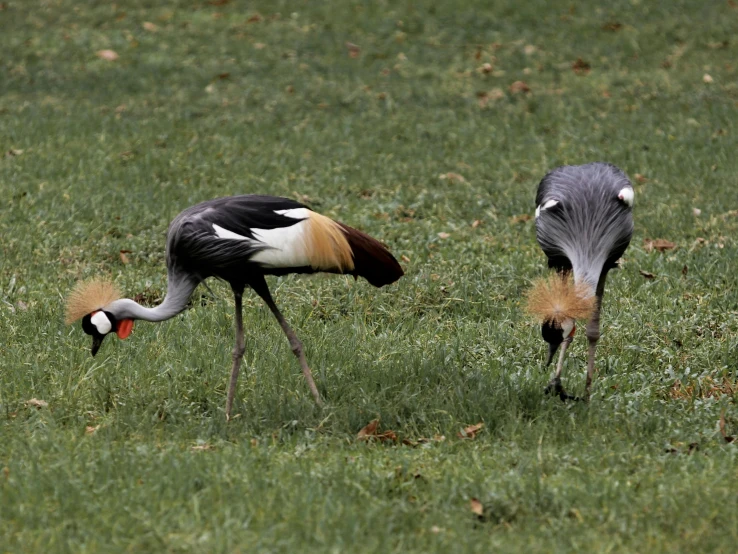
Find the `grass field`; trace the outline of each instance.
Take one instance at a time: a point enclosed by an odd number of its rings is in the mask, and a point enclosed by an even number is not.
[[[736,2],[614,0],[602,8],[560,0],[439,2],[133,1],[110,3],[6,0],[0,11],[0,552],[734,552],[738,543],[738,444],[722,436],[738,435],[738,42]],[[381,289],[341,276],[272,278],[274,296],[303,341],[326,406],[317,409],[279,327],[255,295],[245,298],[247,351],[232,423],[224,422],[225,392],[233,343],[233,299],[227,286],[212,281],[215,299],[199,288],[192,309],[163,324],[139,323],[129,340],[108,339],[94,360],[81,327],[63,325],[64,297],[79,278],[109,275],[129,295],[157,303],[166,287],[164,248],[167,224],[180,210],[202,200],[242,192],[293,197],[387,242],[407,271],[400,283]],[[532,280],[546,272],[532,221],[536,183],[557,164],[611,160],[634,180],[636,233],[620,270],[611,274],[607,288],[594,394],[590,404],[563,403],[542,393],[550,375],[542,367],[546,346],[523,309],[522,296]],[[564,385],[575,394],[583,390],[587,340],[579,336],[565,366]],[[374,418],[411,444],[356,441],[356,433]],[[649,238],[670,240],[677,246],[664,252],[647,248]],[[474,439],[458,439],[460,428],[484,422]],[[480,518],[470,509],[473,497],[484,507]],[[115,61],[97,56],[101,50],[115,51]]]

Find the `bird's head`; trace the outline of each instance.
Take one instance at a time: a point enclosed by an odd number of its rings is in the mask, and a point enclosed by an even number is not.
[[[110,305],[120,298],[120,293],[112,282],[101,280],[91,280],[78,283],[67,299],[65,323],[70,324],[81,319],[83,331],[92,337],[91,353],[94,357],[106,336],[113,331],[122,339],[128,338],[133,328],[133,320],[116,317]]]
[[[573,337],[576,330],[576,320],[589,318],[594,308],[595,299],[588,285],[575,284],[568,275],[555,275],[536,281],[527,295],[527,311],[538,319],[542,325],[541,330],[542,337],[549,344],[549,352],[546,366],[550,363],[558,348],[562,342]]]

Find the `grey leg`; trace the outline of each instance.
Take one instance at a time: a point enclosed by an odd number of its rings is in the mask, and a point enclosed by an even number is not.
[[[234,288],[236,324],[236,341],[233,353],[233,365],[228,388],[226,408],[226,420],[230,422],[230,416],[236,388],[241,362],[245,349],[244,335],[242,313],[242,297],[243,289],[239,290]]]
[[[598,284],[596,294],[595,308],[592,316],[586,327],[586,334],[588,341],[588,360],[585,393],[585,399],[589,399],[591,385],[595,368],[594,366],[597,343],[600,337],[600,314],[606,277],[606,272],[602,274]]]
[[[558,395],[562,401],[573,398],[565,392],[561,384],[561,375],[566,352],[574,337],[567,337],[562,343],[560,347],[561,348],[558,361],[554,375],[547,386],[545,390],[546,393]]]
[[[287,322],[276,305],[271,295],[266,282],[263,277],[249,284],[255,291],[265,302],[277,320],[288,339],[293,353],[298,359],[303,373],[306,379],[308,385],[317,405],[322,407],[322,401],[312,376],[311,371],[307,363],[302,343]]]

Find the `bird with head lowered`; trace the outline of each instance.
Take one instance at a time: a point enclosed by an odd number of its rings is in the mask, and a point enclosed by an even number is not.
[[[577,319],[587,319],[588,359],[585,398],[589,397],[594,369],[596,346],[600,336],[600,315],[606,279],[609,271],[615,267],[629,245],[633,231],[632,209],[634,197],[632,184],[624,173],[613,164],[597,162],[576,166],[562,166],[551,171],[540,182],[536,198],[536,234],[538,242],[548,259],[548,266],[556,271],[556,276],[537,281],[528,294],[528,311],[537,317],[542,325],[542,336],[549,345],[546,367],[551,363],[557,350],[561,348],[556,370],[546,390],[559,395],[562,400],[570,398],[561,385],[561,375],[565,353],[574,336]]]
[[[265,302],[283,330],[299,363],[316,403],[321,404],[321,399],[305,357],[302,344],[279,310],[270,293],[264,276],[322,272],[345,274],[364,278],[377,288],[395,282],[403,275],[403,270],[387,248],[369,235],[313,211],[303,204],[285,198],[255,195],[243,195],[207,201],[186,209],[173,220],[168,229],[166,251],[168,279],[167,292],[161,304],[153,308],[147,308],[130,299],[123,299],[114,284],[103,280],[81,281],[67,298],[66,320],[68,324],[81,319],[83,330],[92,337],[92,356],[98,352],[105,337],[114,331],[121,340],[130,335],[135,319],[156,322],[167,320],[183,311],[196,287],[209,276],[229,282],[235,298],[236,341],[226,403],[226,418],[230,419],[241,361],[245,350],[242,314],[242,294],[247,286],[253,289]]]

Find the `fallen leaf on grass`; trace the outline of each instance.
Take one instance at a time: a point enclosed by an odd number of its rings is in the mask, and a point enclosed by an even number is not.
[[[481,502],[476,498],[472,498],[470,501],[470,509],[476,516],[483,517],[484,508]]]
[[[147,21],[143,23],[143,27],[146,31],[153,32],[157,32],[159,27],[155,24]]]
[[[457,435],[460,439],[474,439],[479,431],[484,427],[484,423],[480,422],[480,423],[474,425],[470,425],[461,430]]]
[[[246,23],[256,23],[260,22],[264,19],[263,18],[260,14],[256,13],[248,18],[246,21],[248,22]]]
[[[33,398],[25,402],[25,404],[29,407],[34,407],[39,409],[42,408],[48,407],[48,402],[45,401],[40,399]]]
[[[609,22],[603,25],[602,28],[603,30],[608,31],[615,32],[620,30],[623,26],[623,24],[619,22],[615,21],[611,22]]]
[[[590,73],[591,67],[589,63],[584,60],[580,56],[572,65],[572,70],[578,75],[586,75]]]
[[[442,239],[446,239],[450,237],[450,234],[445,232],[441,232],[437,233],[438,237]]]
[[[440,174],[439,177],[440,180],[448,180],[452,182],[465,183],[466,179],[460,174],[452,172],[449,172],[444,174]]]
[[[257,42],[258,43],[254,43],[254,48],[258,50],[264,49],[266,46],[266,44],[265,43]]]
[[[19,156],[25,151],[22,151],[24,150],[11,148],[7,151],[6,156],[8,158]]]
[[[635,180],[639,183],[641,184],[646,183],[649,179],[643,175],[639,173],[636,173],[634,176]]]
[[[714,81],[710,74],[704,74],[703,77],[703,82],[707,84],[710,84]]]
[[[479,72],[484,74],[488,74],[492,72],[493,68],[492,64],[491,64],[487,62],[487,63],[482,64],[477,70]]]
[[[119,55],[114,51],[109,49],[105,49],[96,52],[97,57],[104,60],[109,61],[114,61],[119,59]]]
[[[353,43],[347,41],[346,43],[345,41],[345,47],[347,48],[348,54],[350,58],[357,58],[360,54],[361,50],[360,46],[357,45]]]
[[[481,223],[481,221],[477,219],[478,220],[474,220],[471,225],[472,228],[477,228]]]
[[[726,424],[725,416],[724,411],[721,415],[719,422],[719,430],[724,440],[729,443],[734,441],[735,437],[731,435],[727,435],[725,428]]]
[[[647,279],[654,279],[655,277],[656,276],[652,273],[644,270],[639,270],[639,273],[644,277]]]
[[[95,425],[97,426],[86,426],[85,431],[86,434],[92,434],[96,432],[99,429],[100,425]]]
[[[527,93],[531,91],[531,88],[523,81],[514,81],[510,86],[510,91],[512,94]]]
[[[662,253],[668,250],[674,249],[676,246],[676,244],[670,241],[663,239],[650,239],[646,238],[644,241],[644,248],[647,252],[651,252],[655,249]]]
[[[124,264],[128,264],[129,260],[127,254],[131,253],[131,251],[129,250],[120,250],[120,254],[119,252],[121,262]]]
[[[365,427],[361,429],[357,435],[357,440],[367,441],[372,440],[377,440],[381,442],[395,442],[399,439],[394,432],[390,430],[382,433],[378,433],[379,418],[368,423]]]
[[[410,258],[405,255],[402,255],[401,258],[402,261],[406,263],[410,263],[411,262]]]
[[[516,223],[524,223],[531,220],[532,218],[533,217],[529,214],[523,214],[515,216],[514,216],[510,218],[511,223],[515,224]]]
[[[198,445],[193,445],[191,448],[192,451],[205,451],[214,450],[213,446],[209,444],[196,444]]]

